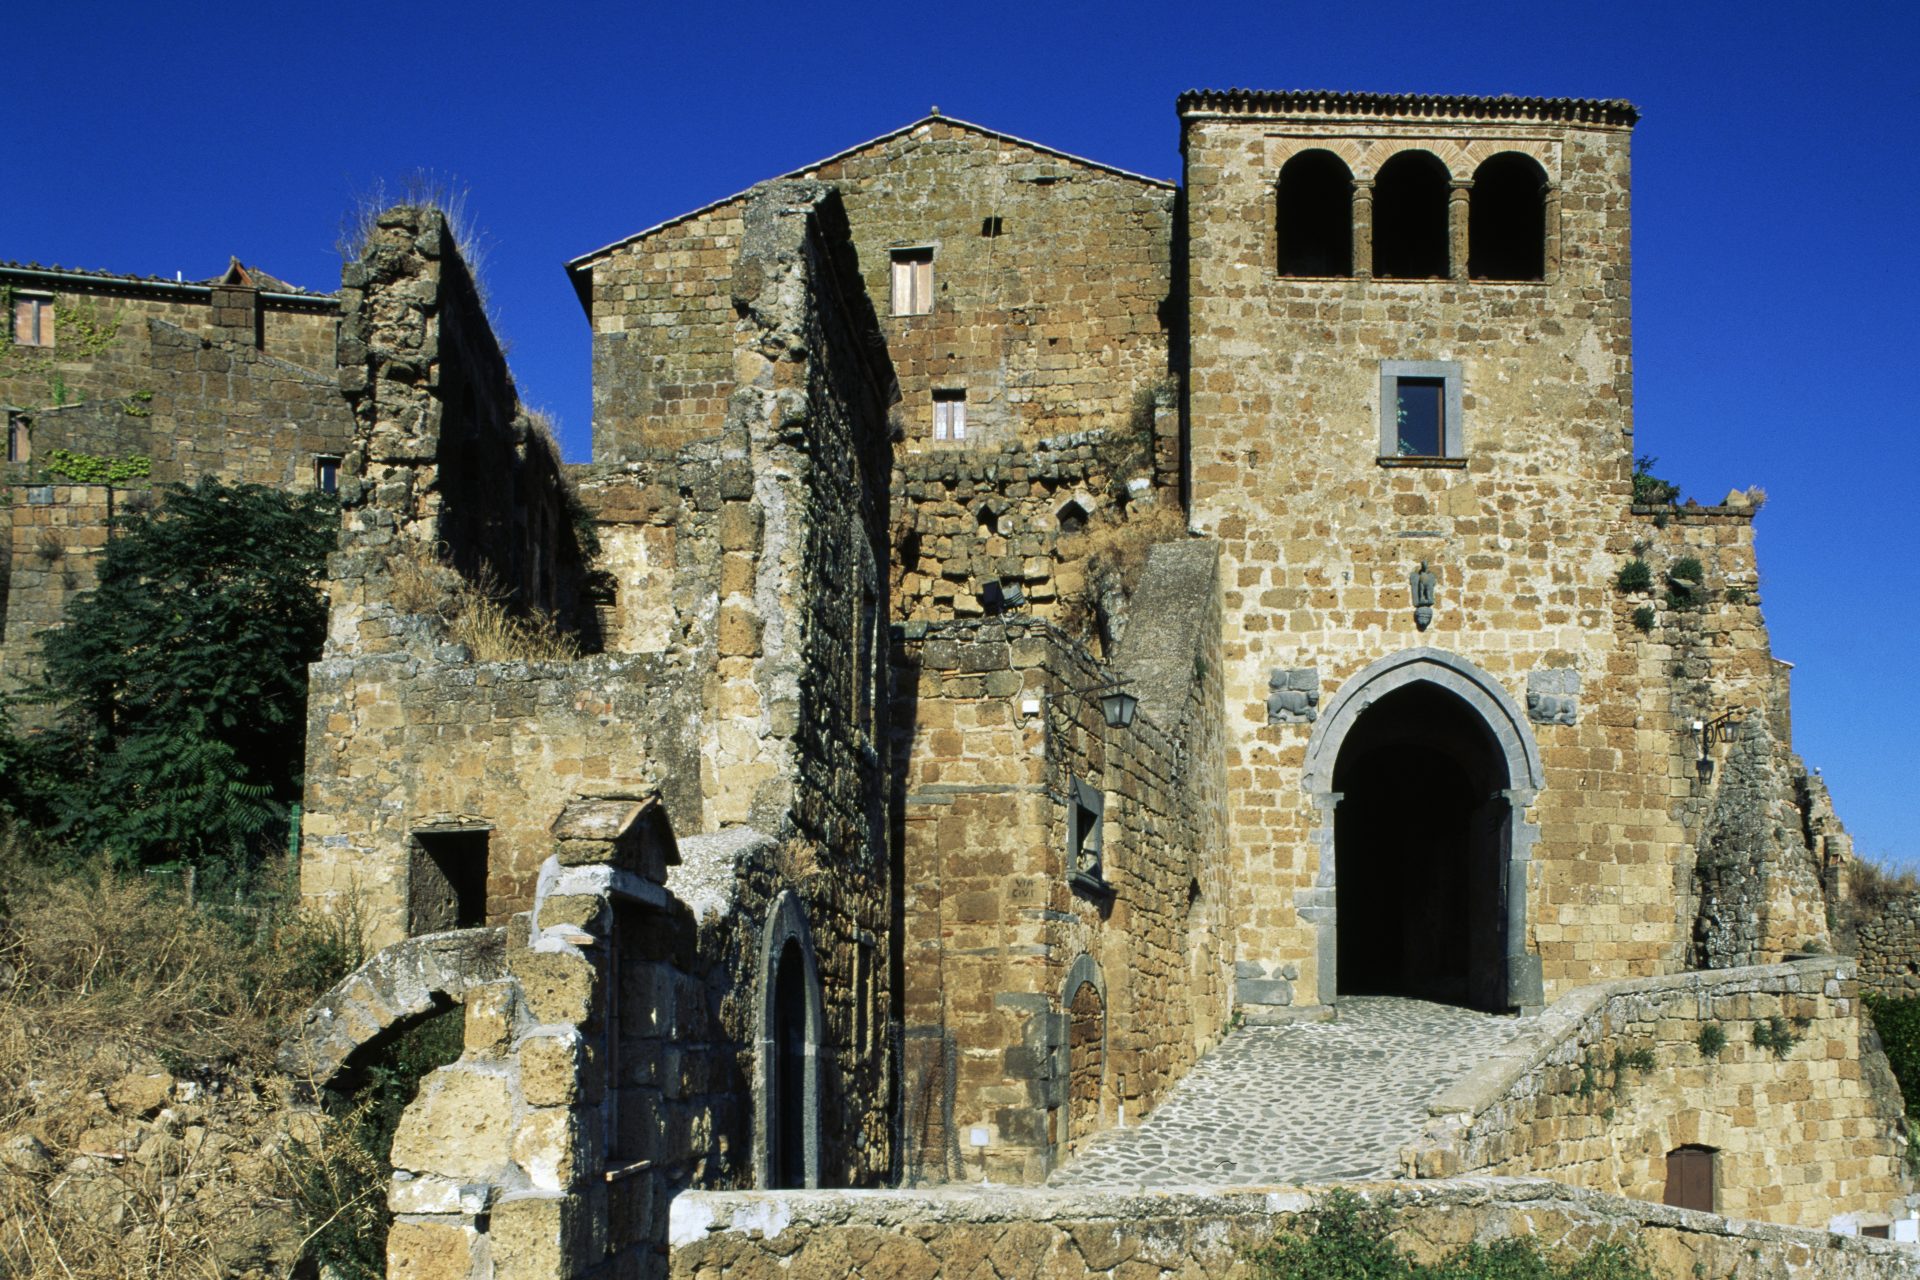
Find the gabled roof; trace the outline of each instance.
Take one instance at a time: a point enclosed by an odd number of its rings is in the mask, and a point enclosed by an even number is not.
[[[1454,95],[1384,94],[1320,91],[1270,91],[1233,88],[1225,90],[1189,90],[1178,97],[1177,109],[1182,118],[1192,114],[1262,115],[1273,114],[1300,115],[1406,117],[1453,117],[1540,120],[1630,126],[1638,120],[1637,108],[1628,101],[1504,96],[1488,97]]]
[[[1174,190],[1176,184],[1125,170],[935,111],[891,131],[767,180],[778,181],[813,177],[818,169],[847,159],[857,154],[899,139],[925,126],[937,123],[959,128],[992,140],[1011,143],[1076,165],[1160,189]],[[675,225],[697,218],[744,197],[752,191],[751,187],[653,225],[568,261],[565,269],[574,276],[600,258]]]

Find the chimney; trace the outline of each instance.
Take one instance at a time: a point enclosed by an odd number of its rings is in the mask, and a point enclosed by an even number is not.
[[[258,304],[258,289],[250,275],[237,258],[233,258],[227,273],[211,287],[212,322],[216,339],[257,348],[261,346],[260,318]]]

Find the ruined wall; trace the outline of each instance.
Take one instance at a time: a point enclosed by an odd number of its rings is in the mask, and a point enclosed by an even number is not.
[[[1189,658],[1187,685],[1155,710],[1171,720],[1164,728],[1144,713],[1127,730],[1107,727],[1092,689],[1114,678],[1075,644],[1042,621],[1013,619],[906,625],[897,653],[896,729],[906,750],[903,825],[907,1178],[914,1181],[974,1178],[1037,1182],[1085,1135],[1149,1111],[1224,1026],[1227,944],[1207,908],[1225,892],[1222,858],[1209,815],[1197,810],[1188,735],[1213,708]],[[1083,806],[1098,813],[1098,836],[1081,839]]]
[[[1076,1193],[975,1189],[957,1193],[899,1192],[854,1197],[825,1193],[688,1195],[674,1202],[672,1274],[678,1280],[771,1280],[796,1275],[915,1275],[933,1280],[978,1274],[984,1258],[999,1274],[1058,1280],[1124,1275],[1142,1280],[1197,1280],[1244,1274],[1244,1253],[1297,1226],[1299,1214],[1324,1199],[1321,1189],[1286,1189],[1225,1193]],[[1638,1246],[1663,1276],[1718,1280],[1755,1274],[1802,1280],[1890,1280],[1920,1273],[1910,1252],[1887,1242],[1838,1238],[1819,1232],[1753,1225],[1535,1180],[1468,1179],[1445,1183],[1388,1183],[1349,1188],[1386,1199],[1396,1208],[1396,1239],[1425,1259],[1464,1244],[1528,1235],[1552,1250],[1584,1251],[1603,1241]]]
[[[1567,700],[1553,709],[1538,701],[1520,728],[1538,747],[1544,786],[1510,778],[1532,851],[1513,872],[1526,887],[1525,956],[1509,970],[1513,1004],[1530,1005],[1584,981],[1667,970],[1683,962],[1687,926],[1675,916],[1674,853],[1692,842],[1672,812],[1697,784],[1678,773],[1665,688],[1646,685],[1630,610],[1611,587],[1618,561],[1630,553],[1631,375],[1628,274],[1628,111],[1604,105],[1560,116],[1436,101],[1410,115],[1390,101],[1358,98],[1336,108],[1270,95],[1197,95],[1183,101],[1190,229],[1192,526],[1222,542],[1226,596],[1226,753],[1243,962],[1298,967],[1304,992],[1333,999],[1330,962],[1338,929],[1331,792],[1308,793],[1301,774],[1320,711],[1373,662],[1424,647],[1463,659],[1498,685],[1510,706],[1528,707],[1530,693]],[[1435,279],[1307,278],[1279,274],[1275,195],[1280,168],[1300,150],[1331,148],[1367,186],[1397,152],[1427,149],[1450,174],[1452,273]],[[1547,174],[1548,266],[1541,282],[1468,280],[1461,248],[1470,179],[1482,158],[1513,149],[1537,158]],[[1459,444],[1448,456],[1407,460],[1381,446],[1387,361],[1432,362],[1458,393]],[[1417,617],[1409,579],[1424,561],[1438,582],[1430,624]],[[1356,199],[1355,231],[1368,225]]]
[[[444,563],[521,611],[552,612],[562,629],[580,631],[591,616],[584,597],[586,553],[572,519],[557,446],[521,404],[467,267],[441,213],[430,208],[396,207],[380,215],[360,259],[343,269],[338,382],[353,415],[355,434],[342,471],[342,539],[330,569],[332,608],[327,654],[383,652],[393,647],[394,562]]]
[[[462,651],[431,640],[424,620],[415,620],[412,651],[326,658],[311,667],[301,870],[303,898],[312,905],[356,910],[366,923],[369,945],[383,946],[416,931],[410,918],[410,880],[424,855],[416,832],[462,828],[485,833],[485,923],[500,924],[531,901],[534,874],[548,851],[548,829],[566,802],[584,790],[661,790],[677,821],[698,821],[697,687],[675,661],[650,654],[569,661],[472,663]]]
[[[1837,1220],[1883,1222],[1902,1213],[1910,1189],[1899,1095],[1876,1043],[1865,1033],[1854,966],[1846,959],[1822,958],[1795,963],[1604,984],[1569,996],[1544,1016],[1539,1031],[1502,1048],[1486,1065],[1436,1098],[1427,1137],[1402,1153],[1410,1173],[1439,1178],[1471,1173],[1548,1176],[1563,1182],[1656,1202],[1664,1196],[1667,1152],[1690,1143],[1715,1148],[1716,1210],[1734,1217],[1819,1228]]]
[[[900,420],[909,452],[931,445],[933,390],[966,392],[967,442],[1006,443],[1116,425],[1130,416],[1136,397],[1166,380],[1174,194],[1170,185],[1128,175],[957,122],[932,119],[806,169],[804,177],[834,185],[844,202],[862,277],[901,384]],[[742,227],[743,195],[676,220],[573,264],[595,331],[595,456],[615,461],[646,447],[674,447],[719,431],[730,386],[728,280]],[[890,251],[898,247],[931,248],[934,296],[926,315],[892,315]]]
[[[667,1207],[672,1194],[692,1182],[727,1186],[745,1173],[726,1143],[745,1127],[740,1047],[722,1032],[717,1015],[720,993],[696,958],[695,928],[686,907],[661,888],[675,855],[671,833],[649,820],[650,800],[574,801],[556,821],[531,910],[517,915],[508,931],[504,976],[466,991],[465,1047],[459,1060],[428,1075],[395,1131],[388,1204],[396,1218],[388,1239],[388,1274],[466,1277],[662,1275]]]

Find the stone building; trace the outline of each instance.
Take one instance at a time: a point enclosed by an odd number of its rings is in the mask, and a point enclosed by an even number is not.
[[[316,1008],[287,1066],[324,1081],[435,1004],[466,1003],[466,1054],[428,1079],[395,1140],[393,1275],[654,1275],[667,1266],[668,1202],[695,1189],[1043,1182],[1098,1135],[1146,1117],[1232,1026],[1332,1018],[1354,996],[1395,995],[1533,1019],[1529,1036],[1441,1097],[1402,1151],[1408,1177],[1540,1173],[1579,1187],[1806,1226],[1888,1219],[1908,1194],[1898,1108],[1826,917],[1849,851],[1822,789],[1791,754],[1787,669],[1767,648],[1747,495],[1679,507],[1634,477],[1628,190],[1633,108],[1624,102],[1236,92],[1184,94],[1177,187],[936,115],[585,255],[568,267],[593,331],[595,461],[561,469],[526,417],[444,222],[426,210],[392,210],[342,282],[336,376],[349,418],[328,650],[313,672],[301,884],[310,902],[359,912],[382,955]],[[492,578],[567,639],[537,656],[479,657],[446,626],[447,575]],[[1766,1027],[1724,1062],[1705,1051],[1710,1027]]]
[[[4,617],[0,688],[11,687],[38,672],[34,635],[59,623],[68,599],[94,584],[93,559],[106,544],[111,517],[145,505],[154,485],[213,477],[289,489],[334,488],[349,436],[349,419],[335,384],[337,298],[297,288],[235,260],[221,277],[194,282],[0,262],[0,307],[8,318],[0,342],[0,403],[7,425],[6,502],[0,509],[0,616]]]

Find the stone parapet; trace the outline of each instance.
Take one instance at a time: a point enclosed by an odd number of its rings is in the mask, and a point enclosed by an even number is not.
[[[1287,1187],[1216,1191],[1198,1187],[1150,1192],[1077,1192],[975,1188],[913,1192],[687,1193],[674,1200],[671,1213],[671,1275],[677,1280],[810,1280],[814,1277],[907,1275],[942,1280],[977,1274],[983,1259],[1001,1260],[995,1270],[1038,1280],[1081,1280],[1119,1275],[1147,1280],[1213,1280],[1246,1274],[1246,1254],[1301,1223],[1301,1215],[1325,1201],[1329,1188]],[[1528,1235],[1552,1251],[1584,1251],[1604,1242],[1633,1246],[1664,1276],[1714,1280],[1757,1274],[1789,1280],[1892,1280],[1920,1276],[1920,1258],[1901,1246],[1676,1209],[1537,1179],[1475,1178],[1440,1181],[1349,1184],[1341,1189],[1388,1202],[1395,1211],[1395,1237],[1413,1253],[1427,1259],[1464,1244]]]
[[[1864,1033],[1854,962],[1842,957],[1818,957],[1782,964],[1622,981],[1575,990],[1541,1014],[1534,1032],[1518,1037],[1433,1101],[1426,1134],[1401,1152],[1410,1176],[1444,1178],[1466,1173],[1539,1174],[1594,1189],[1656,1201],[1665,1193],[1667,1152],[1687,1145],[1716,1150],[1717,1207],[1736,1216],[1809,1227],[1880,1222],[1903,1215],[1910,1190],[1899,1097],[1877,1047]]]

